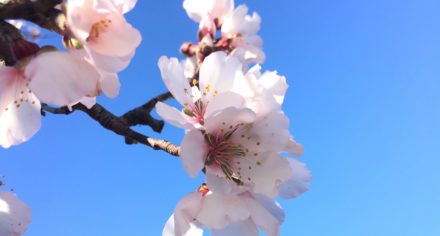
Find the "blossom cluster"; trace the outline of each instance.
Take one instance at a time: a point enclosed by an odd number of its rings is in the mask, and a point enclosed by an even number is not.
[[[259,33],[261,18],[256,12],[250,14],[246,5],[235,6],[234,0],[183,0],[183,7],[190,18],[199,24],[197,43],[184,43],[180,51],[187,57],[183,60],[164,56],[159,59],[158,64],[164,83],[172,95],[182,105],[179,109],[158,101],[156,111],[163,119],[185,131],[179,154],[183,167],[192,178],[204,173],[205,180],[198,189],[183,197],[166,223],[163,232],[163,236],[193,236],[202,235],[205,228],[214,236],[229,235],[259,235],[260,230],[269,236],[279,235],[285,214],[276,198],[292,199],[308,190],[311,174],[305,165],[296,159],[303,153],[303,147],[297,143],[289,130],[289,119],[281,109],[288,86],[285,77],[274,71],[263,71],[261,65],[266,58]],[[102,93],[111,98],[118,96],[120,85],[118,73],[127,67],[141,41],[141,34],[125,20],[124,15],[136,6],[136,0],[67,0],[60,6],[65,16],[65,29],[62,42],[66,50],[60,50],[52,46],[43,47],[20,38],[11,43],[11,50],[16,61],[14,65],[0,66],[0,146],[5,148],[25,142],[37,132],[41,125],[41,108],[46,104],[71,107],[80,102],[90,109],[96,102],[96,97]],[[12,193],[0,191],[0,235],[10,236],[21,235],[25,232],[31,220],[31,210]]]
[[[34,43],[21,39],[11,45],[12,51],[16,60],[15,65],[0,67],[0,146],[5,148],[22,143],[30,138],[39,130],[41,123],[41,103],[47,103],[62,106],[70,106],[80,102],[89,107],[94,105],[96,96],[102,92],[109,97],[116,97],[119,92],[120,84],[117,73],[124,69],[129,63],[141,41],[141,34],[125,20],[124,14],[132,9],[137,1],[129,0],[71,0],[64,4],[64,9],[66,17],[67,32],[63,39],[66,50],[61,51],[51,46],[41,47]]]
[[[184,197],[177,205],[174,212],[167,222],[163,231],[163,236],[184,236],[203,235],[203,228],[209,229],[212,235],[258,235],[259,229],[271,236],[279,235],[280,225],[284,219],[284,212],[275,199],[278,196],[286,199],[293,198],[307,191],[311,175],[305,165],[293,158],[302,155],[303,147],[295,141],[289,130],[289,120],[281,109],[287,87],[286,79],[273,71],[262,72],[259,64],[249,68],[249,63],[262,63],[264,59],[261,40],[257,33],[260,26],[260,17],[255,13],[249,16],[247,7],[242,5],[235,8],[232,0],[207,1],[203,0],[185,0],[183,5],[189,17],[199,23],[199,45],[187,44],[183,50],[188,57],[183,61],[173,58],[161,57],[158,63],[164,83],[175,98],[183,106],[180,110],[163,103],[158,103],[156,107],[158,114],[170,123],[186,130],[180,153],[183,166],[190,176],[195,177],[201,172],[205,173],[206,179],[199,189]],[[217,30],[221,30],[221,38],[215,38]]]

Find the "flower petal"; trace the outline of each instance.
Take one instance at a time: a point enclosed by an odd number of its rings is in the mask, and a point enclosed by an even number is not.
[[[286,78],[283,76],[279,76],[276,71],[272,71],[274,72],[265,72],[259,79],[260,84],[265,88],[271,93],[273,94],[277,101],[280,105],[283,103],[284,97],[287,90],[288,86],[286,82]]]
[[[158,102],[156,105],[156,112],[164,119],[173,125],[184,129],[189,129],[194,128],[194,126],[190,121],[189,117],[182,112],[177,110],[177,109],[166,104],[162,102]]]
[[[224,229],[216,230],[215,229],[211,231],[212,236],[233,236],[237,235],[242,236],[258,236],[259,234],[255,223],[249,218],[247,220],[234,223],[233,223],[229,225],[225,228]]]
[[[27,230],[28,226],[31,222],[31,210],[25,203],[20,200],[13,194],[8,192],[0,191],[0,235],[7,236],[18,236],[23,234]]]
[[[222,229],[231,224],[237,222],[245,220],[249,218],[250,214],[249,210],[247,206],[244,198],[236,195],[224,195],[212,193],[208,193],[207,195],[203,197],[203,202],[202,207],[198,213],[197,220],[205,226],[211,229]]]
[[[285,213],[283,209],[281,208],[280,204],[273,199],[268,197],[264,195],[258,194],[254,194],[255,199],[268,211],[278,220],[279,224],[281,224],[284,222],[285,218]]]
[[[190,96],[192,90],[188,81],[185,77],[184,69],[181,63],[175,58],[168,58],[163,56],[158,60],[158,65],[160,69],[162,78],[169,91],[173,94],[174,98],[182,105],[193,103],[193,101]]]
[[[245,103],[245,99],[240,95],[236,93],[232,92],[223,92],[225,93],[221,93],[216,96],[210,101],[208,105],[205,113],[205,117],[209,117],[210,116],[214,113],[229,107],[244,108]]]
[[[137,2],[137,0],[112,0],[115,5],[123,8],[123,13],[126,13],[132,10],[135,6]]]
[[[187,132],[183,140],[181,147],[180,153],[183,165],[185,169],[191,177],[196,177],[199,172],[203,169],[204,165],[205,158],[207,154],[207,149],[204,138],[199,130],[194,129]]]
[[[206,57],[200,69],[200,74],[199,78],[200,90],[205,98],[204,97],[205,101],[210,101],[215,94],[219,94],[223,92],[230,91],[237,80],[245,80],[245,78],[242,69],[242,65],[240,61],[236,58],[232,56],[227,56],[226,52],[219,51],[213,53]]]
[[[268,236],[279,236],[280,232],[280,224],[278,220],[266,209],[258,202],[256,200],[248,198],[246,202],[250,210],[252,221],[256,223],[265,233]]]
[[[77,102],[73,103],[69,105],[68,106],[69,110],[72,111],[73,109],[72,107],[77,104],[80,103],[87,107],[89,109],[91,109],[96,103],[96,97],[83,97],[82,99]]]
[[[98,81],[100,77],[97,71],[90,64],[78,57],[73,53],[56,52],[46,52],[39,55],[28,64],[25,70],[25,76],[31,80],[30,87],[34,93],[41,101],[58,105],[63,106],[73,103],[79,100],[83,97],[94,92],[96,90]]]
[[[106,96],[110,98],[114,98],[118,96],[119,94],[121,84],[120,83],[119,78],[116,73],[110,73],[100,71],[101,76],[99,86]]]
[[[238,164],[234,167],[234,171],[239,172],[244,183],[251,183],[253,187],[253,192],[271,197],[275,197],[278,193],[278,189],[277,187],[280,183],[285,181],[292,175],[292,171],[286,158],[281,157],[277,154],[274,153],[270,154],[260,154],[257,156],[247,155],[240,159],[240,164]]]
[[[291,137],[286,147],[286,151],[290,154],[295,157],[297,157],[301,156],[304,151],[304,149],[302,145],[298,143]]]
[[[169,235],[176,236],[185,236],[202,235],[203,231],[202,227],[194,220],[199,210],[202,199],[202,194],[199,192],[193,192],[184,197],[177,205],[175,209],[174,213],[167,222],[163,232],[163,236]]]
[[[233,10],[234,4],[234,0],[184,0],[183,6],[187,13],[190,18],[196,22],[200,22],[204,16],[208,16],[212,19],[218,19],[220,23],[223,22],[223,19],[231,14]]]
[[[203,226],[198,223],[197,221],[191,222],[189,222],[187,227],[184,228],[190,228],[185,232],[187,233],[182,233],[181,231],[177,231],[176,228],[176,217],[173,213],[166,223],[162,233],[162,236],[203,236]]]
[[[246,108],[240,109],[233,107],[229,107],[218,111],[213,114],[205,119],[205,125],[204,123],[205,128],[208,133],[214,133],[222,129],[232,129],[240,124],[247,124],[251,123],[255,121],[256,117],[255,113],[251,110]]]
[[[294,198],[298,196],[307,191],[308,191],[310,182],[312,178],[311,173],[306,166],[306,165],[294,159],[286,158],[289,162],[290,166],[292,170],[292,174],[289,179],[278,186],[279,192],[279,197],[286,199]]]
[[[91,48],[97,52],[104,55],[120,57],[125,57],[128,55],[132,54],[135,49],[140,45],[142,38],[140,32],[129,24],[122,15],[114,14],[108,15],[108,20],[111,20],[111,23],[108,29],[100,34],[98,39],[89,41],[87,45],[90,45]]]
[[[33,95],[29,95],[28,101],[24,101],[19,104],[12,103],[8,105],[8,109],[4,111],[0,111],[0,146],[7,148],[13,145],[17,145],[28,140],[40,129],[41,123],[41,108],[40,103],[37,98]]]
[[[236,35],[238,34],[246,36],[249,35],[255,35],[259,31],[260,27],[261,19],[259,15],[255,12],[251,15],[247,15],[248,11],[248,7],[245,5],[239,5],[234,11],[232,15],[228,18],[227,18],[222,26],[222,33],[229,35]]]

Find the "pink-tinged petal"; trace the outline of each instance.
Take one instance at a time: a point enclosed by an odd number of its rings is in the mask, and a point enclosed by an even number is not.
[[[67,17],[68,25],[70,30],[86,48],[89,47],[93,50],[101,54],[109,56],[124,57],[133,53],[136,47],[140,44],[141,38],[139,31],[135,29],[128,23],[123,16],[124,7],[128,10],[128,5],[115,4],[114,2],[106,0],[80,0],[76,1],[70,1],[67,5]]]
[[[73,33],[76,37],[78,39],[83,42],[86,42],[87,38],[88,38],[93,25],[102,19],[105,19],[110,12],[102,12],[96,10],[94,4],[94,0],[77,0],[75,1],[70,1],[66,6],[66,15],[69,28]]]
[[[12,103],[7,107],[7,110],[0,111],[0,146],[7,148],[13,145],[17,145],[28,140],[40,129],[41,123],[41,108],[40,103],[36,97],[30,94],[27,99],[22,102],[18,104]]]
[[[203,169],[206,155],[207,155],[207,149],[204,138],[200,131],[195,129],[187,132],[183,140],[181,147],[180,153],[183,165],[185,169],[191,177],[196,177],[199,172]]]
[[[258,202],[256,200],[248,198],[246,204],[247,202],[248,207],[250,210],[251,217],[253,222],[257,225],[264,231],[267,236],[279,236],[280,232],[280,224],[278,220],[266,209]]]
[[[194,125],[190,122],[190,118],[182,112],[177,110],[177,109],[159,101],[156,105],[156,110],[159,115],[164,119],[173,125],[184,129],[189,129],[194,128]]]
[[[222,195],[226,196],[231,195],[237,195],[249,190],[250,189],[240,186],[240,187],[236,184],[233,182],[223,177],[220,177],[210,170],[212,169],[208,167],[206,170],[206,183],[210,190],[216,194],[218,195]]]
[[[260,36],[256,35],[251,35],[244,37],[237,37],[233,38],[232,44],[231,46],[235,49],[229,54],[238,58],[243,62],[248,64],[253,63],[257,63],[262,64],[265,60],[265,54],[262,48],[263,42]]]
[[[191,98],[191,90],[192,90],[188,81],[185,77],[184,69],[179,61],[175,58],[169,58],[162,56],[158,62],[159,70],[160,68],[162,78],[169,91],[173,94],[174,98],[181,104],[185,106],[186,104],[190,104],[193,102]]]
[[[213,53],[206,57],[200,69],[200,74],[199,78],[200,90],[205,100],[211,100],[214,95],[231,90],[235,81],[245,79],[242,69],[242,63],[236,58],[232,56],[227,56],[226,52],[219,51]]]
[[[210,116],[216,112],[220,111],[229,107],[244,108],[245,104],[245,99],[240,95],[236,93],[232,92],[223,92],[225,93],[221,93],[216,96],[210,101],[208,105],[205,113],[205,117],[209,117]]]
[[[278,186],[279,192],[279,197],[286,199],[294,198],[298,196],[307,191],[308,191],[310,182],[312,178],[311,172],[307,169],[306,165],[294,159],[288,158],[289,163],[292,170],[292,174],[288,180]]]
[[[101,71],[100,73],[101,75],[99,86],[102,91],[106,96],[110,98],[114,98],[118,96],[119,94],[121,84],[120,83],[119,78],[116,73],[109,73]]]
[[[213,37],[215,34],[216,30],[216,26],[214,22],[210,17],[206,16],[204,17],[202,17],[202,19],[199,24],[199,31],[203,33],[203,35],[208,35],[208,37]]]
[[[34,93],[41,101],[58,105],[63,106],[76,102],[88,94],[92,94],[96,91],[98,81],[100,76],[95,68],[74,53],[68,53],[55,51],[53,52],[46,52],[39,55],[32,60],[27,66],[25,70],[25,76],[31,80],[30,87]]]
[[[249,150],[249,154],[257,153],[257,156],[268,152],[272,152],[276,153],[284,151],[288,142],[289,142],[290,136],[289,129],[288,131],[289,123],[288,118],[284,114],[280,112],[274,112],[258,118],[247,128],[249,129],[238,130],[234,136],[232,136],[232,141],[235,143],[240,143],[241,145]]]
[[[17,85],[18,87],[20,83],[20,80],[24,80],[23,75],[23,73],[18,70],[14,67],[2,66],[0,66],[0,112],[5,109],[8,105],[14,101],[16,93],[19,89],[17,89]]]
[[[123,13],[126,13],[132,10],[135,6],[137,2],[137,0],[112,0],[115,5],[119,7],[122,7],[123,11]]]
[[[202,207],[198,213],[197,220],[205,226],[211,229],[222,229],[231,224],[235,222],[243,221],[249,218],[250,214],[250,210],[247,206],[244,198],[236,195],[224,195],[212,193],[208,193],[203,199]]]
[[[240,163],[233,169],[237,172],[240,172],[241,178],[244,183],[253,185],[253,192],[271,197],[275,197],[278,193],[278,185],[288,179],[292,175],[292,171],[286,158],[281,157],[277,154],[265,154],[259,153],[258,156],[253,156],[252,153],[240,159]]]
[[[218,230],[212,230],[211,233],[212,236],[236,236],[234,235],[241,236],[258,236],[259,234],[255,223],[250,219],[247,220],[231,224],[226,227],[226,228]]]
[[[281,224],[284,222],[285,218],[285,213],[284,211],[278,202],[277,202],[272,198],[270,198],[264,195],[258,194],[254,194],[254,196],[258,203],[262,205],[266,210],[270,212],[270,214],[276,218],[279,224]]]
[[[13,194],[8,192],[0,191],[0,235],[5,236],[19,236],[25,233],[28,227],[31,222],[31,210],[25,203],[20,200]]]
[[[73,103],[69,105],[68,106],[69,110],[71,111],[73,110],[72,107],[77,104],[80,103],[87,107],[89,109],[91,109],[96,103],[96,97],[83,97],[82,99],[77,102]]]
[[[180,62],[181,63],[183,68],[184,68],[184,77],[187,78],[192,78],[194,75],[196,71],[197,61],[197,59],[194,55],[193,57],[186,58],[186,59]]]
[[[196,22],[200,22],[204,16],[208,16],[213,20],[217,18],[220,22],[223,22],[223,19],[231,14],[233,10],[234,4],[234,0],[184,0],[183,6],[187,13],[190,18]]]
[[[199,210],[202,199],[202,194],[199,192],[193,192],[184,197],[177,205],[175,209],[174,213],[168,221],[163,231],[164,235],[183,236],[192,236],[191,232],[198,233],[203,232],[201,227],[195,220],[196,217]]]
[[[251,110],[246,108],[240,109],[233,107],[228,107],[215,113],[209,117],[205,119],[205,125],[204,123],[205,128],[208,133],[216,133],[222,129],[226,132],[233,129],[238,125],[242,126],[245,124],[251,123],[255,121],[256,117],[255,113]]]
[[[109,56],[101,54],[87,47],[86,46],[85,50],[78,50],[81,51],[85,51],[84,56],[89,63],[97,67],[99,70],[104,71],[110,73],[116,73],[121,71],[125,69],[129,64],[131,60],[135,53],[134,51],[131,53],[123,57]]]
[[[255,35],[259,31],[260,27],[261,19],[259,15],[255,12],[251,15],[247,15],[248,9],[246,5],[241,5],[236,8],[231,16],[226,19],[222,26],[222,33],[232,36],[238,34],[247,36],[248,35]]]
[[[176,232],[176,223],[175,217],[176,217],[173,213],[170,217],[166,223],[162,233],[162,236],[203,236],[203,226],[199,224],[199,223],[195,221],[193,222],[189,222],[188,226],[184,228],[190,227],[189,228],[186,232],[187,233]]]
[[[122,15],[118,15],[110,15],[108,18],[111,22],[108,28],[103,31],[99,33],[99,37],[94,38],[93,40],[89,40],[87,45],[97,52],[104,55],[120,57],[125,57],[128,55],[132,54],[135,49],[139,46],[142,39],[140,32],[129,24]]]
[[[191,0],[184,0],[183,5],[183,7],[186,11],[189,17],[196,22],[200,22],[203,16],[207,15],[207,8],[206,3],[207,5],[209,1]]]
[[[276,71],[272,71],[274,72],[265,72],[259,79],[260,84],[272,94],[280,105],[283,103],[284,97],[287,90],[288,86],[286,82],[286,78],[283,76],[279,76]]]
[[[293,138],[290,138],[290,139],[286,147],[286,151],[290,154],[295,157],[298,157],[302,155],[304,151],[304,149],[302,145],[297,143]]]

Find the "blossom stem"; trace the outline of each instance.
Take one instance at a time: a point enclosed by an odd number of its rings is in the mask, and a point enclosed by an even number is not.
[[[134,109],[124,114],[123,116],[119,117],[115,115],[99,104],[95,104],[92,108],[89,109],[81,103],[72,106],[72,110],[70,110],[66,107],[55,108],[46,104],[42,104],[42,112],[48,112],[54,114],[63,114],[68,115],[74,111],[79,110],[83,112],[96,121],[103,127],[114,132],[115,133],[124,137],[126,144],[134,144],[139,143],[150,147],[156,150],[162,150],[174,156],[179,156],[180,147],[166,140],[152,138],[135,131],[131,129],[131,126],[138,124],[143,124],[151,126],[156,132],[160,132],[163,127],[163,121],[155,120],[149,113],[157,102],[170,98],[169,93],[164,93],[153,99],[142,106]],[[141,122],[141,116],[151,118],[150,120],[146,119]]]

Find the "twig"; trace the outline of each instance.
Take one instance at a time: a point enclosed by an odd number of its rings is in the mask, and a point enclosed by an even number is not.
[[[158,120],[151,116],[151,112],[157,103],[164,101],[173,97],[170,92],[166,92],[152,99],[146,103],[125,113],[121,118],[128,126],[143,125],[147,125],[151,127],[155,132],[159,132],[163,129],[164,123],[162,120]]]
[[[169,142],[169,141],[157,139],[152,138],[137,132],[131,129],[129,125],[121,118],[115,115],[100,105],[96,104],[90,109],[80,103],[73,106],[71,112],[67,107],[55,108],[51,107],[46,104],[42,104],[42,110],[53,114],[69,114],[74,111],[79,110],[85,113],[90,117],[96,121],[103,127],[114,132],[115,133],[124,137],[126,144],[133,144],[140,143],[150,147],[156,150],[162,150],[174,156],[179,156],[180,148],[176,145]]]
[[[65,30],[65,17],[63,13],[59,10],[54,7],[64,1],[62,0],[40,0],[36,1],[32,0],[10,0],[5,3],[0,3],[0,20],[11,19],[24,19],[33,22],[42,27],[56,32],[60,34],[64,34]]]

